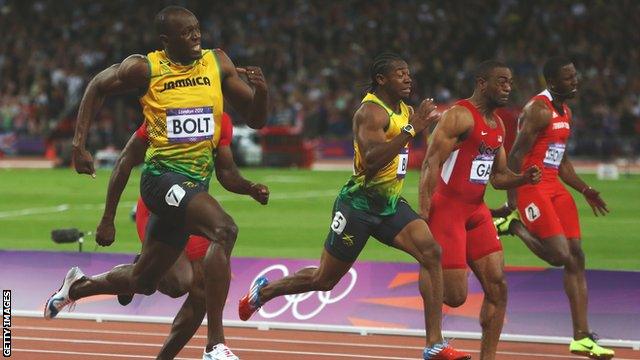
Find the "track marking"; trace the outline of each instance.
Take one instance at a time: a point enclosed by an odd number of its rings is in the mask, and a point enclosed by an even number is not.
[[[234,347],[232,351],[239,352],[249,352],[270,353],[296,355],[311,355],[318,356],[341,357],[372,359],[395,360],[414,360],[414,358],[383,356],[375,356],[355,354],[322,352],[300,351],[274,350],[272,349],[251,349]],[[139,347],[149,347],[160,348],[159,344],[139,343],[122,342],[114,341],[92,340],[69,339],[51,338],[23,337],[14,337],[14,339],[30,341],[63,343],[82,344],[113,345]],[[202,349],[202,347],[188,345],[183,348]],[[116,356],[120,357],[123,355],[118,355]]]
[[[0,212],[0,219],[24,216],[48,214],[77,210],[99,210],[104,208],[104,202],[97,204],[65,204],[49,207],[40,207],[11,210]],[[270,194],[270,200],[280,200],[303,199],[323,197],[332,197],[337,196],[338,191],[334,190],[327,190],[317,191],[309,191],[289,193]],[[231,202],[232,201],[244,201],[251,202],[256,201],[249,197],[240,195],[218,195],[214,198],[219,201]],[[119,204],[117,208],[126,207],[132,207],[136,202],[124,201]]]
[[[316,341],[271,339],[236,336],[227,336],[228,340],[263,342],[336,346],[399,349],[405,349],[422,350],[422,347],[414,346],[391,345],[379,344],[346,343],[327,341]],[[134,335],[167,337],[166,333],[149,332],[141,331],[126,331],[83,329],[65,329],[53,327],[14,326],[15,329],[43,331],[55,331],[88,333],[118,335]],[[115,341],[81,340],[77,340],[30,337],[14,337],[17,339],[39,341],[76,342],[110,345],[138,346],[147,347],[159,347],[159,344],[121,342]],[[584,357],[572,355],[554,354],[547,354],[507,351],[498,351],[497,354],[503,355],[537,357],[542,358],[584,359]],[[302,352],[288,352],[277,350],[259,350],[239,348],[234,348],[234,350],[250,352],[257,352],[261,351],[279,353],[326,356],[344,356],[363,357],[368,358],[364,355],[353,355],[328,353]],[[185,348],[190,349],[200,349],[201,347],[186,344]],[[479,350],[463,349],[459,350],[478,354]],[[374,357],[381,359],[396,359],[400,360],[406,358],[386,357]],[[206,339],[205,335],[194,335],[193,338]],[[632,359],[622,358],[616,357],[617,360],[634,360]]]
[[[5,218],[17,217],[21,216],[36,215],[63,212],[68,210],[72,207],[68,204],[61,204],[61,205],[50,207],[42,207],[28,208],[16,210],[12,210],[0,212],[0,219]]]
[[[268,342],[277,343],[299,344],[320,345],[347,346],[356,347],[370,347],[377,348],[400,349],[410,349],[421,350],[424,348],[420,346],[389,345],[358,343],[321,341],[292,340],[288,339],[271,339],[236,336],[226,336],[225,338],[232,340],[243,341]],[[51,327],[12,326],[13,329],[44,331],[78,332],[83,333],[93,333],[115,335],[133,335],[166,337],[167,333],[124,331],[101,330],[87,329],[63,329]],[[199,339],[206,339],[206,335],[196,335],[192,338]]]
[[[58,351],[54,350],[23,349],[18,348],[13,348],[11,352],[26,352],[35,353],[54,354],[58,355],[62,354],[71,355],[96,356],[103,357],[132,358],[150,359],[154,359],[157,357],[155,356],[124,354],[95,353],[87,352]],[[201,358],[174,358],[177,360],[198,360]]]

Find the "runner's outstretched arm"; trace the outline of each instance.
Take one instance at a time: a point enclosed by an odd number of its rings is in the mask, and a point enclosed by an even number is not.
[[[96,242],[102,246],[109,246],[115,239],[115,231],[114,220],[121,195],[128,181],[132,169],[143,162],[148,143],[143,139],[134,134],[131,137],[117,159],[109,180],[104,211],[96,232]]]

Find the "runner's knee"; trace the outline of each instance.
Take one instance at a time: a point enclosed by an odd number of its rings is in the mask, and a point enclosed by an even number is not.
[[[332,290],[339,281],[341,279],[323,278],[316,276],[314,276],[312,281],[313,287],[316,291],[328,291]]]
[[[507,287],[506,280],[504,276],[500,276],[488,280],[488,284],[485,285],[485,296],[488,301],[497,305],[506,305],[507,301]]]
[[[148,295],[152,295],[156,291],[158,286],[158,282],[146,277],[137,276],[133,278],[134,284],[134,292],[138,294]]]
[[[556,267],[571,267],[574,262],[570,253],[568,250],[563,250],[559,251],[556,251],[551,254],[548,259],[549,264]]]
[[[450,288],[445,291],[443,300],[445,304],[449,306],[454,308],[458,307],[462,305],[466,302],[467,295],[467,291],[460,289]]]
[[[571,248],[570,246],[571,255],[574,260],[577,264],[584,264],[585,262],[585,254],[583,250],[580,246],[572,246]]]
[[[421,265],[427,265],[440,264],[442,251],[440,246],[432,237],[427,241],[423,241],[420,248],[420,254],[422,258]]]
[[[178,298],[184,295],[189,292],[189,287],[184,285],[185,284],[177,283],[175,284],[161,284],[159,287],[160,292],[172,298]]]

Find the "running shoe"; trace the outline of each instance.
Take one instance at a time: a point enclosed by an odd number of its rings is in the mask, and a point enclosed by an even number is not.
[[[264,275],[255,280],[248,292],[239,302],[238,310],[240,319],[244,321],[248,320],[252,315],[256,311],[263,305],[259,297],[259,291],[269,283],[267,278]]]
[[[520,221],[520,217],[518,211],[514,211],[506,217],[502,218],[498,218],[494,219],[493,223],[497,230],[499,236],[508,235],[514,235],[510,230],[510,226],[513,221]]]
[[[48,320],[53,319],[65,306],[73,304],[75,301],[69,297],[69,289],[75,282],[83,278],[84,276],[83,272],[77,267],[73,267],[67,273],[60,289],[47,300],[44,310],[44,318]]]
[[[585,356],[591,359],[602,360],[607,360],[612,358],[616,354],[613,350],[602,347],[597,344],[597,338],[595,334],[592,333],[588,336],[579,340],[572,340],[570,344],[570,352],[577,355]]]
[[[127,306],[132,300],[134,296],[134,294],[119,294],[121,295],[117,295],[117,299],[120,305],[125,306]],[[137,254],[134,259],[133,264],[135,264],[139,259],[141,254]]]
[[[423,352],[423,360],[468,360],[472,358],[470,354],[459,351],[448,345],[448,341],[444,341],[436,344],[430,347],[426,347]]]
[[[219,343],[213,347],[213,349],[209,352],[205,352],[203,356],[203,360],[240,360],[224,343]]]

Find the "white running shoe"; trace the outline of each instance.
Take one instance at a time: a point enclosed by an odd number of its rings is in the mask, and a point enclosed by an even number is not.
[[[44,313],[44,318],[49,320],[57,316],[57,315],[65,306],[73,304],[75,301],[69,297],[69,290],[72,284],[84,277],[83,273],[77,266],[70,269],[66,275],[62,285],[59,290],[50,297],[45,304]]]
[[[213,347],[212,351],[208,352],[205,352],[203,356],[203,360],[240,360],[224,343],[219,343]]]

